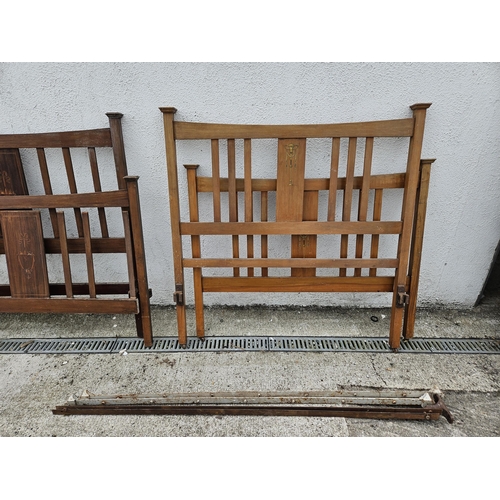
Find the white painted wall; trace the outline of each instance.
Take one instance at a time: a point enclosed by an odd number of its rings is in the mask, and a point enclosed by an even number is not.
[[[149,278],[154,304],[171,304],[173,280],[163,129],[160,105],[178,108],[176,119],[241,123],[308,123],[360,121],[411,117],[410,105],[417,102],[433,102],[427,117],[422,157],[437,158],[432,171],[422,265],[419,303],[469,307],[473,305],[486,278],[500,233],[500,63],[142,63],[1,63],[0,68],[0,133],[22,133],[106,127],[108,122],[105,112],[118,111],[124,113],[123,126],[129,173],[141,176],[139,181]],[[389,303],[388,295],[357,294],[329,294],[207,295],[207,303],[343,304],[384,305]],[[121,273],[115,263],[103,264],[113,275]]]

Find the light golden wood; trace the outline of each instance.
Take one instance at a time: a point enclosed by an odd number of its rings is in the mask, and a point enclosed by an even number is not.
[[[417,216],[415,202],[418,183],[427,182],[424,175],[419,182],[418,168],[423,138],[423,125],[428,104],[412,105],[413,117],[394,120],[337,124],[281,125],[259,125],[176,122],[172,119],[176,108],[161,108],[164,114],[169,182],[171,208],[175,215],[172,226],[176,285],[182,278],[184,268],[193,268],[197,325],[201,324],[203,316],[203,292],[381,292],[394,294],[389,339],[392,349],[399,346],[405,299],[403,290],[413,296],[406,311],[405,332],[410,336],[417,289],[423,224],[414,222],[415,217],[422,219],[427,192],[424,185],[419,192],[419,211]],[[183,140],[209,140],[212,147],[207,163],[212,167],[212,176],[196,176],[194,171],[188,172],[189,222],[178,218],[179,198],[176,168],[176,142]],[[374,142],[383,141],[384,137],[408,137],[408,162],[405,171],[372,175]],[[331,138],[331,153],[327,163],[327,177],[307,178],[306,153],[309,138]],[[258,139],[274,139],[277,149],[277,169],[265,178],[254,178],[252,174],[252,148]],[[404,192],[402,216],[397,220],[382,220],[383,193],[388,189]],[[233,255],[203,255],[201,242],[205,236],[224,238],[231,235]],[[212,193],[214,221],[198,221],[198,197],[200,193]],[[279,238],[290,237],[291,249],[289,257],[275,257],[268,238],[274,235]],[[379,258],[380,235],[394,235],[398,240],[398,252],[386,258]],[[327,235],[340,235],[340,248],[326,248],[332,256],[318,258],[319,240]],[[228,176],[221,176],[219,145],[227,143]],[[191,238],[192,258],[183,258],[178,250],[183,236]],[[347,141],[347,160],[345,177],[338,176],[343,141]],[[243,145],[243,177],[237,177],[236,151]],[[357,150],[364,146],[363,173],[356,176]],[[185,319],[178,320],[179,343],[186,342]],[[242,193],[244,204],[243,220],[238,219],[238,193]],[[228,193],[228,214],[222,214],[221,193]],[[254,217],[254,195],[257,191],[260,203],[260,218]],[[239,237],[246,238],[246,257],[240,254]],[[363,255],[366,235],[370,236],[369,258]],[[290,269],[290,276],[269,276],[280,269]],[[393,275],[377,276],[377,269],[393,269]],[[256,236],[260,238],[260,257],[256,257],[254,246]],[[215,273],[219,269],[233,269],[233,276]],[[322,190],[327,196],[326,210],[320,200]],[[340,195],[342,200],[341,213],[336,213],[336,206]],[[202,276],[203,268],[211,268],[211,276]],[[372,221],[369,214],[370,199],[373,204]],[[326,270],[319,277],[315,271],[321,268]],[[239,272],[246,268],[246,277]],[[275,195],[275,212],[272,202]]]

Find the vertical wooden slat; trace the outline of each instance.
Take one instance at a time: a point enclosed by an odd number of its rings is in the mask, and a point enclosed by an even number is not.
[[[194,290],[196,325],[196,330],[198,338],[204,338],[204,321],[203,300],[202,277],[202,268],[193,268]],[[187,170],[188,191],[190,222],[199,222],[199,217],[198,200],[196,178],[196,171],[199,165],[183,165]],[[192,258],[201,258],[201,247],[200,236],[194,235],[191,238]]]
[[[420,158],[424,133],[426,110],[431,104],[418,104],[411,106],[414,118],[414,130],[410,142],[404,190],[402,213],[402,229],[399,239],[397,257],[399,261],[394,283],[391,320],[390,325],[389,343],[392,349],[399,348],[404,311],[404,306],[400,303],[398,290],[406,289],[406,282],[408,270],[409,257],[411,242],[411,234],[413,227],[413,220],[415,209],[416,195],[419,179]]]
[[[337,196],[338,170],[340,150],[340,138],[336,137],[332,139],[331,163],[330,172],[328,203],[327,221],[335,221],[336,202]]]
[[[253,222],[253,196],[252,185],[251,162],[251,139],[244,139],[244,184],[245,206],[245,222]],[[247,258],[254,258],[254,239],[253,235],[247,235]],[[248,268],[247,273],[248,277],[254,277],[254,268]]]
[[[212,166],[213,195],[214,222],[221,222],[221,213],[220,190],[220,171],[219,148],[219,141],[214,138],[211,142]]]
[[[424,234],[430,176],[431,167],[434,160],[422,160],[421,163],[419,188],[417,194],[418,201],[416,207],[416,212],[414,220],[414,227],[412,233],[412,242],[409,267],[410,273],[409,300],[405,312],[403,328],[403,335],[405,339],[413,338],[414,333],[415,319],[417,303],[421,259],[423,244],[423,234]]]
[[[370,180],[372,159],[373,147],[373,137],[366,137],[363,174],[362,185],[359,196],[358,215],[358,220],[363,222],[367,220],[368,203],[370,187]],[[355,254],[356,258],[362,258],[363,254],[363,234],[358,234],[356,238],[356,249]],[[355,268],[354,272],[354,276],[361,276],[361,268]]]
[[[268,191],[263,191],[259,194],[261,194],[261,221],[265,223],[268,219]],[[261,235],[261,258],[268,258],[268,235]],[[268,277],[268,268],[261,268],[261,277]]]
[[[65,219],[65,215],[63,211],[59,211],[57,215],[59,234],[61,253],[63,268],[65,283],[65,289],[67,298],[73,298],[73,286],[71,274],[71,270],[69,254],[68,249],[66,228]]]
[[[236,164],[235,143],[235,139],[228,139],[227,143],[228,153],[228,183],[229,205],[229,222],[238,222],[238,204],[236,184]],[[239,239],[238,235],[232,235],[233,258],[239,258]],[[236,277],[240,275],[239,268],[233,268],[233,275]]]
[[[73,166],[70,152],[69,148],[64,147],[66,148],[62,148],[64,160],[70,192],[73,194],[77,193],[77,189]],[[80,208],[74,208],[75,219],[79,237],[83,236],[82,216]]]
[[[95,148],[89,146],[88,151],[89,157],[94,188],[95,192],[101,192],[102,190],[100,179],[96,153]],[[98,212],[101,230],[102,238],[108,238],[109,234],[104,207],[99,207]]]
[[[85,252],[87,268],[89,291],[90,298],[96,298],[96,292],[95,277],[93,261],[92,247],[90,227],[89,216],[88,212],[82,212],[82,216],[83,234],[85,246]]]
[[[374,199],[373,214],[373,221],[380,221],[382,212],[383,189],[375,189]],[[371,234],[371,243],[370,258],[378,258],[379,240],[380,235],[376,234]],[[377,276],[377,268],[371,268],[369,271],[369,276]]]
[[[37,148],[37,154],[44,188],[45,194],[49,195],[53,194],[47,162],[44,148]],[[58,230],[57,214],[55,209],[49,209],[49,213],[54,234],[55,238],[59,237]]]
[[[187,337],[184,286],[183,257],[180,227],[179,189],[178,182],[176,145],[174,133],[174,116],[176,109],[171,107],[159,108],[163,114],[165,138],[168,183],[170,207],[170,216],[174,270],[174,275],[176,291],[176,307],[179,344],[186,347]]]
[[[357,138],[351,137],[349,140],[347,165],[346,174],[346,182],[344,191],[342,221],[350,221],[351,219],[352,196],[353,190],[353,182],[355,166]],[[342,235],[341,239],[340,258],[347,258],[348,254],[348,235]],[[346,276],[346,269],[342,267],[339,271],[339,276],[344,277]]]
[[[130,298],[136,298],[137,294],[136,289],[136,279],[134,265],[134,252],[131,233],[131,229],[130,216],[129,211],[122,211],[122,216],[124,227],[124,234],[126,253],[127,265],[129,281],[129,294]]]

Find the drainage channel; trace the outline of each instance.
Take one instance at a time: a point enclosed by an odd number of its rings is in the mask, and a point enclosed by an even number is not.
[[[383,353],[392,352],[387,340],[378,338],[346,337],[283,337],[224,336],[226,337],[206,337],[204,342],[197,338],[188,339],[186,349],[180,346],[176,337],[159,337],[155,339],[152,348],[145,347],[141,339],[133,338],[40,339],[0,339],[0,354],[108,354],[125,353],[230,352],[264,351],[275,352],[344,352]],[[469,339],[445,338],[438,339],[418,338],[401,342],[400,353],[421,354],[500,354],[500,339]]]

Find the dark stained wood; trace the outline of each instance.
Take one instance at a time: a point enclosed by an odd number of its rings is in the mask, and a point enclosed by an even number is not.
[[[0,135],[0,151],[15,151],[18,173],[23,173],[17,148],[31,148],[36,150],[43,186],[44,194],[36,193],[30,194],[24,189],[19,190],[15,196],[0,196],[0,213],[32,214],[37,217],[36,227],[20,228],[13,223],[8,222],[10,236],[0,239],[0,253],[7,253],[7,260],[12,262],[12,242],[21,241],[20,234],[27,234],[36,244],[36,252],[30,250],[35,259],[34,269],[38,272],[42,269],[43,280],[38,275],[36,280],[43,293],[27,294],[27,284],[20,283],[19,278],[9,273],[9,284],[0,284],[0,312],[110,313],[134,314],[138,336],[144,338],[145,345],[152,346],[152,331],[149,305],[150,291],[147,284],[147,279],[137,182],[137,177],[126,181],[127,170],[120,113],[108,113],[110,128],[55,133]],[[92,257],[97,253],[126,254],[129,283],[98,283]],[[74,147],[87,148],[90,167],[86,174],[92,178],[93,192],[78,193],[71,152]],[[102,191],[96,148],[112,147],[118,190]],[[61,254],[64,283],[49,283],[43,266],[45,262],[45,254]],[[88,283],[72,283],[70,260],[71,254],[85,254],[88,270]],[[105,211],[107,207],[121,209],[124,232],[124,237],[111,237]],[[61,148],[65,167],[58,170],[47,162],[51,157],[45,154],[47,148]],[[39,212],[33,209],[48,209],[54,235],[43,235]],[[65,174],[68,180],[69,192],[55,195],[52,189],[52,180]],[[88,209],[98,209],[100,236],[91,237]],[[65,218],[69,211],[75,211],[78,238],[68,237]],[[105,295],[122,296],[108,300]],[[57,213],[57,208],[67,210]]]
[[[52,195],[53,193],[45,152],[44,148],[37,148],[37,153],[44,189],[45,195]],[[49,212],[53,229],[54,237],[58,239],[59,233],[58,235],[59,227],[57,218],[56,209],[54,208],[49,208]]]
[[[95,148],[88,148],[89,160],[90,160],[91,170],[94,187],[95,192],[102,192],[102,190],[97,160],[96,152]],[[101,205],[98,209],[99,218],[101,229],[101,233],[103,238],[109,238],[109,232],[107,224],[105,210]]]
[[[35,208],[63,208],[76,207],[81,208],[85,207],[89,208],[94,207],[128,207],[129,201],[125,191],[120,190],[118,191],[110,191],[99,193],[59,194],[61,195],[39,195],[7,197],[0,197],[0,210],[11,210]]]
[[[28,191],[27,187],[20,154],[19,149],[15,148],[10,149],[0,149],[0,196],[19,195],[27,195]]]
[[[80,147],[108,147],[112,146],[111,141],[110,129],[96,129],[91,130],[68,132],[43,133],[25,134],[16,134],[0,135],[0,148],[47,148]]]
[[[66,295],[69,299],[73,297],[73,285],[71,275],[71,270],[69,254],[68,249],[66,228],[64,212],[57,212],[58,224],[58,231],[60,236],[61,258],[62,256],[63,269],[65,281],[65,287]]]
[[[0,213],[0,219],[5,246],[5,251],[11,293],[14,298],[49,297],[49,286],[40,215],[39,211],[5,211]]]
[[[110,299],[100,298],[96,299],[86,298],[32,298],[28,299],[0,297],[0,312],[5,313],[65,313],[69,314],[82,313],[109,314],[138,314],[139,310],[136,299]]]

